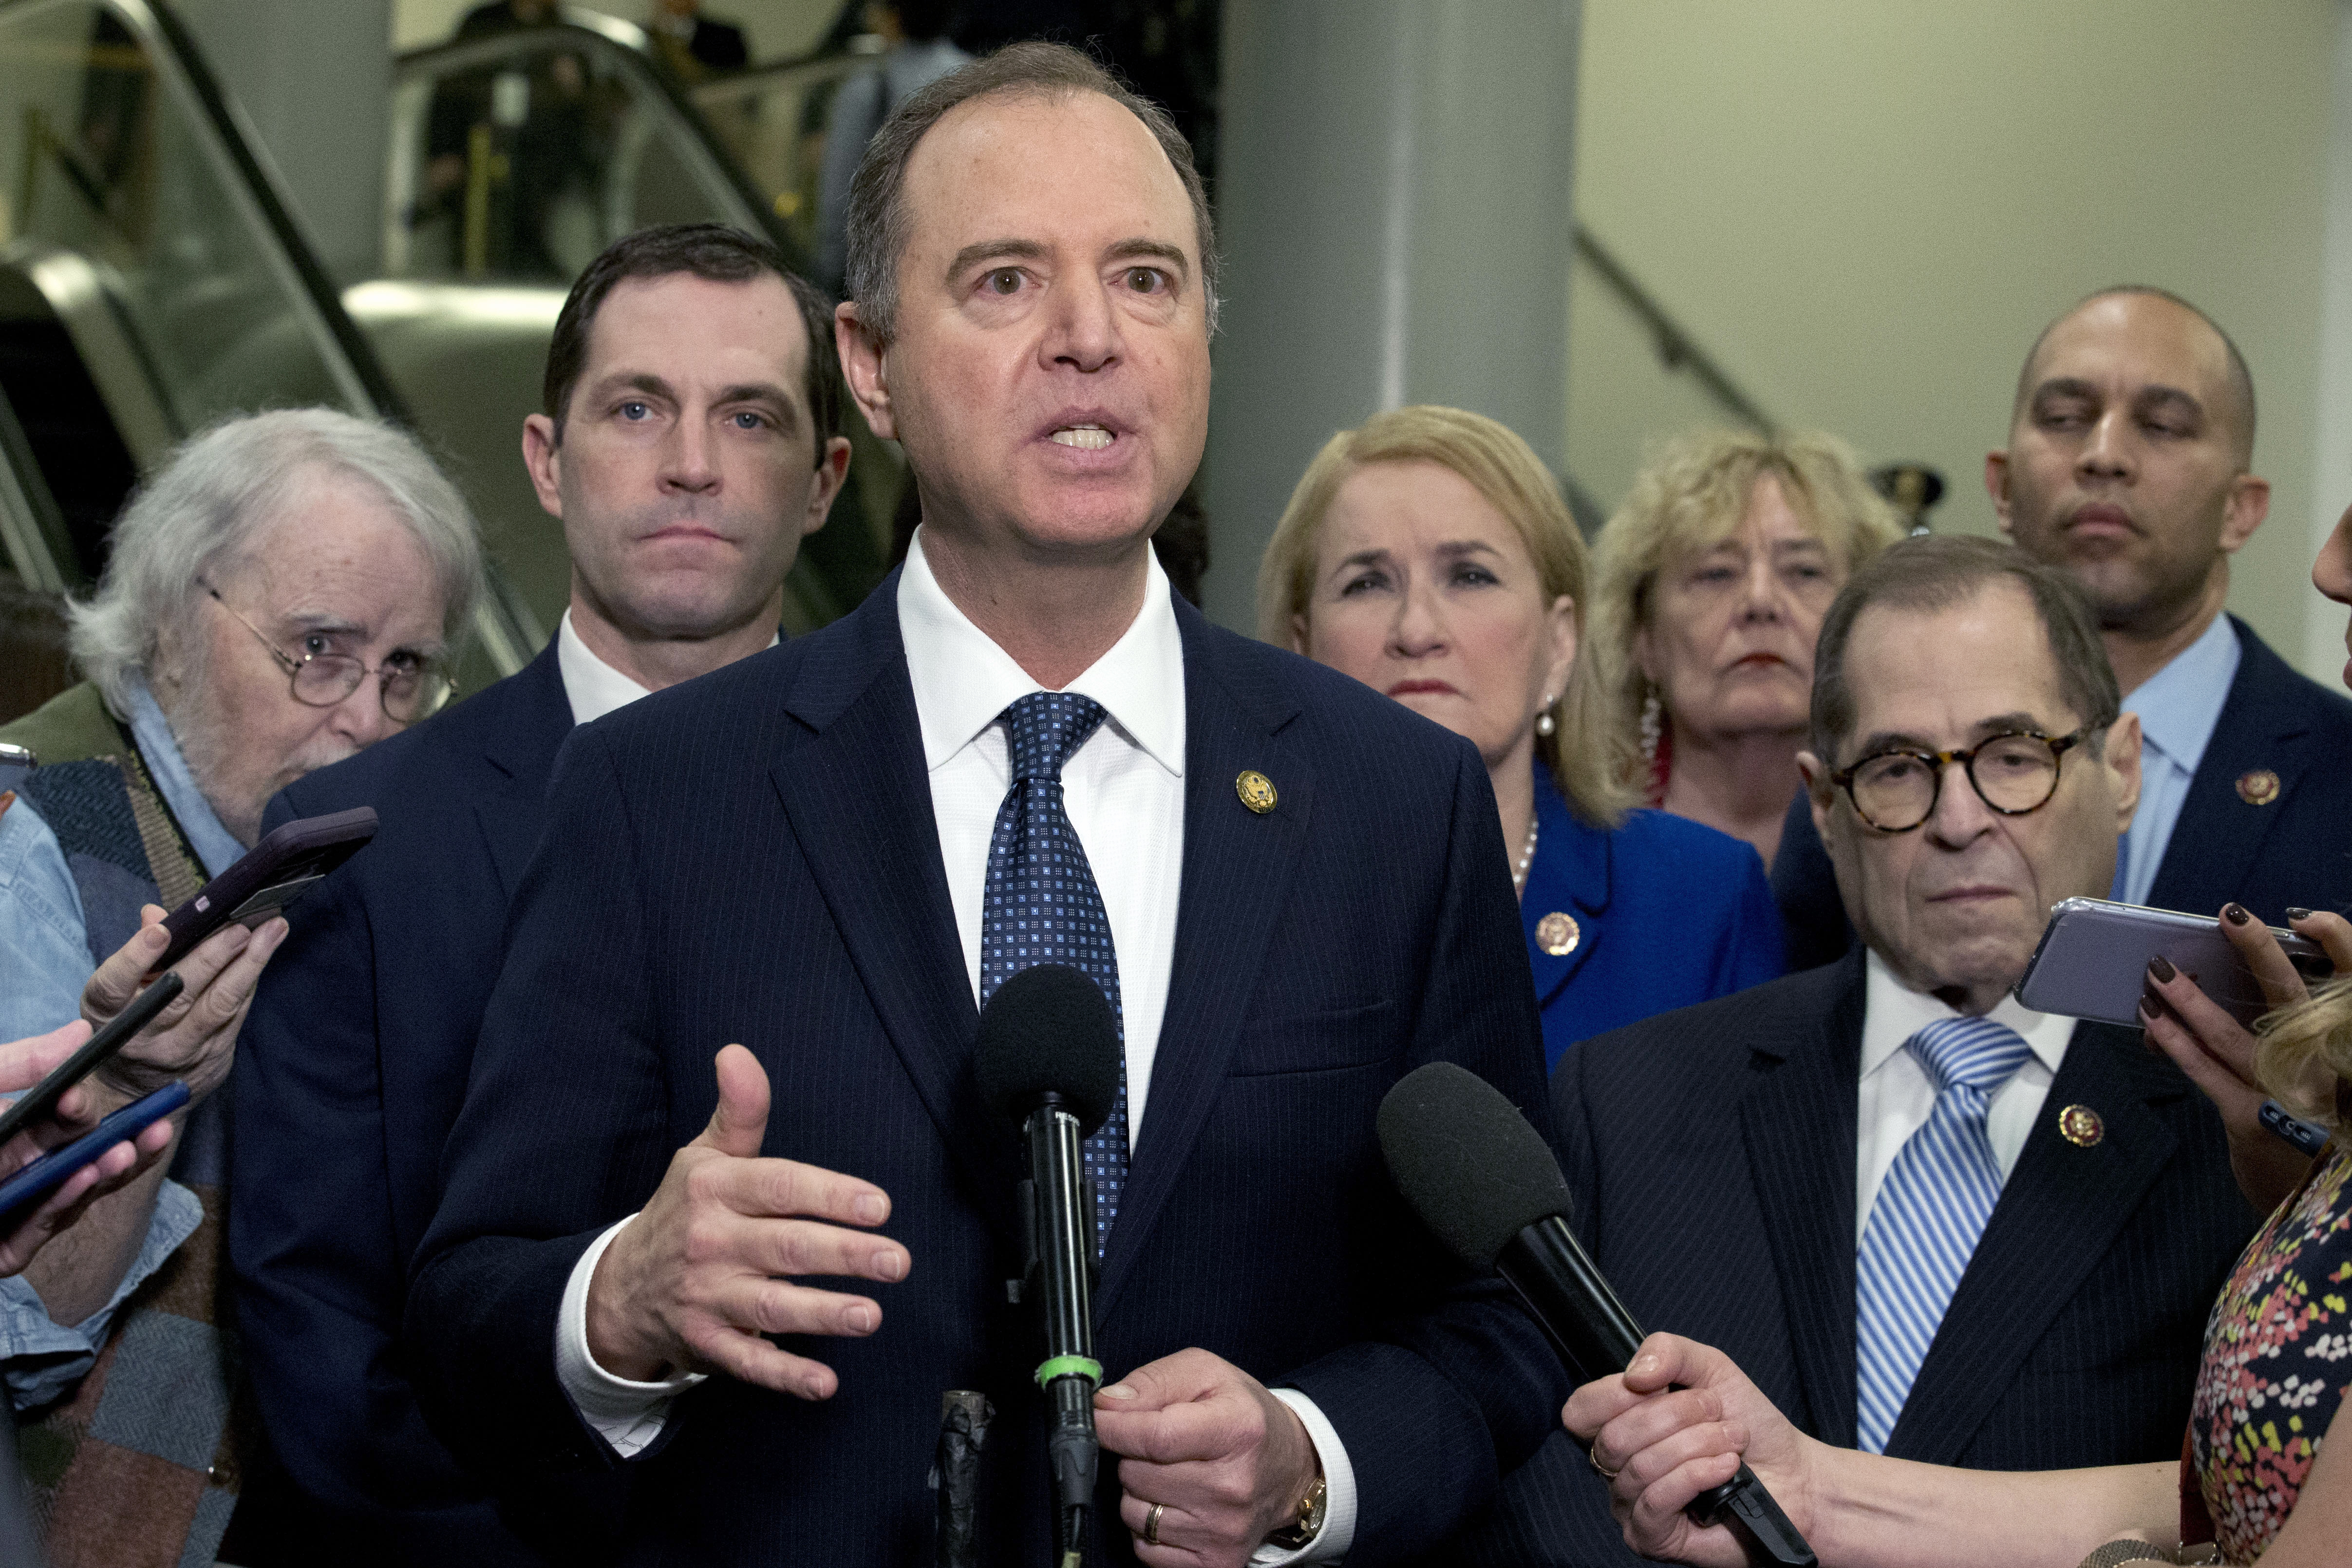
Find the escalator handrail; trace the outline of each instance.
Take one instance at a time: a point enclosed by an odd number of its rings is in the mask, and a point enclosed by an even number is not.
[[[394,57],[395,81],[492,63],[520,52],[541,53],[565,47],[565,40],[627,60],[640,88],[663,103],[680,130],[690,154],[734,205],[733,221],[775,244],[795,271],[805,271],[807,259],[799,242],[782,225],[736,162],[717,139],[707,120],[654,54],[649,37],[636,25],[572,6],[562,6],[552,22],[482,37],[455,40],[404,50]]]

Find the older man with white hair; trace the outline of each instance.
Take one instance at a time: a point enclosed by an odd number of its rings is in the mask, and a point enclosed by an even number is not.
[[[307,408],[231,418],[185,443],[121,514],[97,594],[70,608],[73,654],[87,680],[0,732],[37,752],[42,765],[0,802],[0,1040],[119,1011],[136,988],[135,964],[99,963],[135,940],[162,955],[161,917],[254,845],[268,797],[301,774],[352,754],[436,710],[448,696],[447,647],[481,591],[478,534],[463,500],[413,439],[390,426]],[[176,1157],[100,1201],[18,1279],[0,1281],[0,1363],[16,1409],[47,1411],[23,1445],[29,1479],[53,1493],[51,1536],[92,1561],[210,1560],[236,1497],[224,1358],[211,1325],[225,1139],[215,1101],[255,980],[287,930],[277,921],[252,933],[232,925],[176,966],[190,994],[91,1080],[107,1109],[182,1078],[196,1101]]]

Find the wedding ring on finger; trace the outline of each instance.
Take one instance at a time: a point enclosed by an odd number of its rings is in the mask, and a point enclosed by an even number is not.
[[[1155,1546],[1160,1544],[1159,1532],[1160,1521],[1166,1507],[1165,1503],[1154,1503],[1148,1511],[1143,1537],[1145,1543]]]
[[[1611,1469],[1602,1465],[1598,1457],[1598,1441],[1597,1436],[1588,1451],[1588,1460],[1593,1469],[1606,1480],[1613,1482],[1622,1472]]]

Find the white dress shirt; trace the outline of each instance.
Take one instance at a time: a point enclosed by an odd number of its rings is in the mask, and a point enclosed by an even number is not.
[[[1960,1016],[1938,998],[1906,988],[1874,950],[1866,956],[1866,985],[1859,1087],[1856,1228],[1857,1249],[1874,1198],[1904,1143],[1927,1121],[1938,1093],[1932,1077],[1905,1044],[1927,1024]],[[2010,994],[1986,1016],[2018,1032],[2032,1054],[1990,1099],[1986,1134],[2003,1183],[2013,1169],[2063,1061],[2077,1019],[2027,1010]]]
[[[567,606],[561,619],[557,635],[558,670],[576,724],[593,721],[649,693],[650,689],[596,656],[575,630],[571,609]]]
[[[2191,783],[2220,718],[2243,652],[2229,616],[2219,613],[2203,634],[2122,700],[2122,710],[2139,715],[2143,728],[2142,780],[2138,803],[2126,834],[2112,896],[2122,902],[2146,904]]]
[[[1092,698],[1109,716],[1064,764],[1064,800],[1069,821],[1088,858],[1111,929],[1118,974],[1131,1151],[1142,1125],[1169,990],[1181,875],[1186,710],[1182,649],[1169,581],[1149,551],[1144,603],[1126,634],[1065,689]],[[1012,782],[1003,710],[1043,688],[950,601],[929,569],[919,528],[900,576],[897,603],[947,882],[976,1005],[978,1001],[982,898],[994,823]],[[585,1419],[625,1458],[658,1436],[674,1396],[702,1380],[697,1373],[650,1384],[616,1378],[595,1363],[585,1342],[585,1300],[593,1268],[625,1218],[599,1237],[573,1268],[560,1312],[556,1343],[559,1379]],[[1264,1566],[1337,1561],[1351,1544],[1357,1503],[1351,1466],[1336,1430],[1311,1400],[1295,1389],[1272,1392],[1299,1416],[1317,1449],[1328,1485],[1325,1523],[1314,1542],[1294,1552],[1262,1547],[1252,1561]]]

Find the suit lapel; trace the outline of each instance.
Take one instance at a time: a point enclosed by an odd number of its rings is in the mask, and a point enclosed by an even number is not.
[[[554,638],[513,680],[484,692],[478,700],[498,702],[498,710],[485,725],[482,759],[505,780],[502,787],[484,791],[477,801],[476,815],[507,900],[510,902],[543,829],[545,795],[556,755],[572,727],[572,709],[562,683]]]
[[[1535,786],[1538,830],[1538,853],[1530,867],[1520,910],[1539,1011],[1550,1003],[1590,959],[1604,936],[1602,916],[1612,898],[1612,835],[1579,822],[1560,798],[1547,772],[1539,767]],[[1554,912],[1575,921],[1575,945],[1564,953],[1553,953],[1538,941],[1538,926]]]
[[[1921,1367],[1886,1448],[1889,1455],[1937,1464],[1955,1463],[2053,1320],[2098,1265],[2175,1151],[2177,1139],[2148,1101],[2190,1092],[2185,1081],[2168,1077],[2126,1031],[2078,1024],[2058,1074]],[[2104,1122],[2104,1137],[2088,1149],[2066,1141],[2057,1130],[2063,1110],[2087,1105]]]
[[[2147,898],[2154,906],[2210,915],[2244,868],[2253,864],[2272,826],[2284,815],[2275,804],[2293,791],[2312,761],[2301,741],[2310,728],[2296,706],[2281,701],[2281,685],[2297,679],[2243,622],[2231,618],[2241,642],[2241,660],[2218,721],[2186,795]],[[2277,774],[2277,795],[2259,805],[2245,801],[2237,791],[2241,776],[2258,768]],[[2265,918],[2282,918],[2278,910],[2266,910]]]
[[[1216,658],[1205,621],[1190,605],[1176,605],[1184,649],[1187,725],[1183,855],[1171,985],[1144,1116],[1118,1214],[1108,1239],[1096,1303],[1097,1321],[1108,1319],[1182,1168],[1222,1084],[1309,826],[1317,782],[1303,750],[1286,743],[1280,731],[1297,710],[1280,692],[1257,689]],[[1236,777],[1246,768],[1266,774],[1278,791],[1276,809],[1261,816],[1244,808],[1236,793]]]
[[[1858,952],[1840,962],[1841,980],[1829,1008],[1816,1018],[1797,1019],[1776,1037],[1759,1037],[1757,1051],[1781,1058],[1742,1100],[1740,1112],[1752,1177],[1778,1275],[1799,1375],[1812,1413],[1814,1435],[1826,1443],[1851,1447],[1856,1436],[1855,1196],[1859,1067],[1864,999],[1864,968]]]
[[[989,1136],[971,1074],[978,1019],[946,884],[914,700],[897,625],[895,574],[835,632],[813,636],[784,704],[814,734],[780,757],[770,771],[793,833],[880,1020],[919,1096],[989,1211],[1009,1226],[1017,1173],[1012,1139]]]

